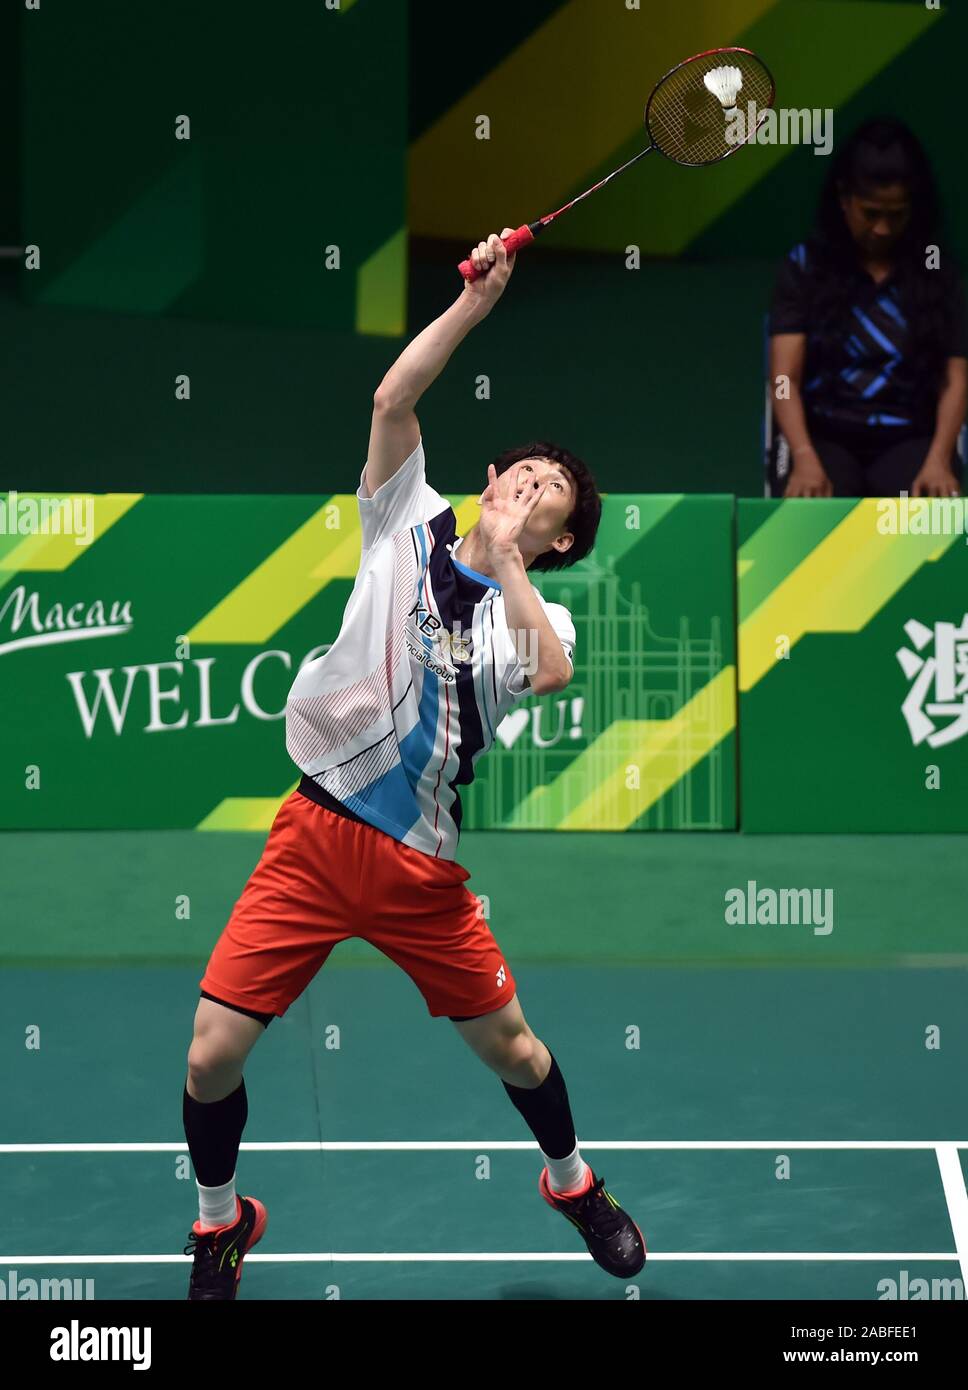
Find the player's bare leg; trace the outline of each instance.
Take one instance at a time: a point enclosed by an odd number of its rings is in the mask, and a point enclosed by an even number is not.
[[[526,1089],[536,1088],[546,1079],[551,1067],[551,1054],[528,1026],[516,994],[504,1007],[492,1013],[454,1024],[458,1031],[479,1058],[509,1084]]]
[[[186,1085],[189,1095],[197,1101],[211,1103],[221,1100],[237,1089],[241,1082],[244,1063],[252,1048],[266,1030],[262,1022],[205,998],[201,998],[196,1009],[193,1038],[188,1055],[188,1074]]]

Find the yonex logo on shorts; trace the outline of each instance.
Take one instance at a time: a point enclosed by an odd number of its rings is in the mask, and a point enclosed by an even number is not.
[[[502,965],[497,972],[496,977],[496,982],[498,986],[503,986],[506,982],[506,974],[504,965]]]

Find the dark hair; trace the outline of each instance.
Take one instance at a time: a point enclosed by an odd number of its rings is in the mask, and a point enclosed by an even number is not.
[[[822,190],[815,233],[808,244],[812,260],[819,273],[816,305],[819,335],[828,343],[842,338],[849,312],[851,292],[849,272],[857,264],[857,250],[840,205],[840,197],[901,183],[908,188],[912,216],[893,249],[900,298],[911,326],[910,359],[922,390],[935,391],[941,384],[956,278],[946,254],[941,257],[941,270],[929,271],[925,263],[927,246],[940,246],[940,207],[932,166],[919,140],[905,124],[892,118],[881,117],[867,121],[855,130],[834,156]]]
[[[546,441],[535,441],[502,452],[493,462],[498,477],[516,463],[531,458],[543,458],[562,466],[574,479],[576,487],[576,501],[565,526],[574,536],[573,545],[563,553],[552,549],[536,558],[528,568],[532,570],[557,570],[573,565],[585,557],[593,547],[601,515],[601,499],[593,476],[585,463],[565,448]]]

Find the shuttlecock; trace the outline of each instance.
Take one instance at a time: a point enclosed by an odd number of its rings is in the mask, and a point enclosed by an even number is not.
[[[705,86],[722,105],[726,117],[730,118],[736,114],[736,98],[743,85],[743,78],[740,69],[734,66],[720,66],[705,74],[703,80]]]

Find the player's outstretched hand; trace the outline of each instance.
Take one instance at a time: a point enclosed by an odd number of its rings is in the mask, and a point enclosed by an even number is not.
[[[493,464],[488,466],[488,485],[479,499],[482,509],[479,528],[489,558],[496,571],[509,557],[519,557],[518,542],[532,512],[547,488],[548,482],[537,484],[530,462],[525,461],[508,469],[498,477]]]
[[[508,256],[502,238],[509,236],[514,229],[506,226],[500,236],[494,233],[472,250],[469,257],[478,274],[477,280],[464,282],[464,294],[485,310],[489,310],[504,291],[514,267],[516,255]]]

